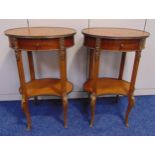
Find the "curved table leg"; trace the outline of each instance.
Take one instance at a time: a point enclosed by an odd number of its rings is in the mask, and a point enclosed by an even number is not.
[[[67,119],[68,105],[68,99],[66,93],[65,96],[64,94],[62,98],[63,102],[63,108],[64,122],[64,127],[67,128]]]
[[[94,123],[95,113],[96,100],[97,96],[93,93],[92,93],[90,98],[91,98],[90,104],[91,116],[90,127],[92,127]]]
[[[22,109],[26,116],[27,122],[27,129],[30,130],[31,128],[31,121],[29,109],[28,104],[28,100],[26,88],[26,86],[25,82],[26,84],[25,77],[23,64],[22,57],[22,51],[18,49],[16,50],[15,51],[16,58],[18,71],[19,73],[20,85],[20,89],[19,90],[21,95],[22,93]]]
[[[125,117],[125,123],[127,127],[129,126],[128,121],[129,114],[131,110],[135,104],[134,95],[133,95],[136,79],[137,73],[140,60],[141,55],[141,51],[136,51],[135,54],[135,56],[133,68],[131,79],[130,88],[129,87],[128,101],[128,103],[129,101],[128,106]]]
[[[134,106],[135,104],[135,100],[133,95],[129,95],[128,98],[128,105],[127,110],[125,116],[125,121],[126,127],[130,127],[129,126],[128,122],[129,114]]]
[[[26,117],[27,121],[27,129],[30,130],[31,128],[31,119],[28,105],[28,98],[27,98],[23,96],[22,97],[22,102],[21,106],[22,104],[22,109]]]

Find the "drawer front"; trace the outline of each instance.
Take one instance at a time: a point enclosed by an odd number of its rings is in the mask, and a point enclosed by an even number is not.
[[[39,39],[35,39],[21,38],[17,38],[15,43],[15,39],[13,38],[8,39],[10,40],[10,47],[14,48],[23,49],[21,50],[41,51],[56,50],[60,49],[60,38],[51,38]],[[64,38],[64,46],[67,47],[65,48],[70,47],[74,45],[74,40],[73,36],[69,37]]]
[[[106,39],[102,39],[101,44],[101,48],[105,50],[111,50],[124,51],[128,51],[139,50],[140,48],[140,40],[138,39],[130,40],[132,39],[128,40],[116,40],[112,39],[111,41],[111,39],[107,39],[106,41]]]
[[[58,39],[54,39],[50,40],[46,39],[48,40],[42,39],[44,40],[38,39],[19,39],[18,43],[18,47],[21,49],[30,50],[37,50],[35,51],[40,50],[46,50],[53,49],[57,49],[59,48]]]
[[[140,50],[144,48],[145,40],[141,39],[112,39],[100,38],[100,49],[114,51],[133,51]],[[95,48],[96,46],[96,39],[95,37],[85,36],[84,45],[90,48]]]

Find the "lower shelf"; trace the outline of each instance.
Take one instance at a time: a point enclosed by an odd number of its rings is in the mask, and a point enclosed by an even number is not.
[[[99,78],[97,82],[97,95],[105,95],[112,94],[127,95],[129,91],[129,89],[130,83],[126,81],[122,80],[115,79],[113,78]],[[86,91],[92,93],[93,91],[93,82],[92,80],[88,80],[84,85],[85,92]]]
[[[61,86],[60,79],[56,79],[52,78],[54,79],[50,78],[52,79],[40,79],[31,81],[26,84],[26,88],[28,97],[39,96],[44,95],[48,95],[61,96],[62,92]],[[72,83],[71,83],[67,81],[66,84],[66,93],[67,93],[71,92],[73,88]]]

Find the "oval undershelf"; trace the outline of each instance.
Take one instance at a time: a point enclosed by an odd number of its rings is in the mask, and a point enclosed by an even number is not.
[[[62,96],[61,81],[60,79],[48,78],[46,79],[39,79],[31,81],[26,83],[26,88],[28,97],[39,96],[43,95],[47,95]],[[66,84],[66,92],[67,94],[71,92],[73,88],[73,86],[71,82],[67,81]]]
[[[126,81],[122,80],[120,80],[112,78],[99,78],[97,81],[97,90],[96,94],[99,95],[117,94],[122,95],[127,95],[129,91],[130,83]],[[87,92],[92,93],[93,91],[93,80],[88,80],[84,85],[85,92],[86,90]]]

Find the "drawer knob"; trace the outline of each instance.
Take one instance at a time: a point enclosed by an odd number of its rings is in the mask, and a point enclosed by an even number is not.
[[[35,45],[38,47],[41,45],[38,43]]]
[[[124,44],[121,44],[120,47],[123,48],[124,46]]]

